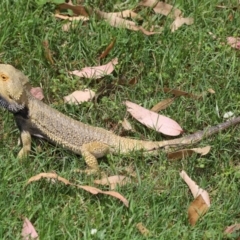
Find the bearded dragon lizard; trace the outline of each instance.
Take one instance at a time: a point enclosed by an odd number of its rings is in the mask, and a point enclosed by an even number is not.
[[[94,172],[99,170],[97,159],[109,153],[126,153],[134,150],[153,151],[159,149],[165,150],[166,147],[189,145],[200,141],[203,137],[207,137],[240,122],[240,116],[231,121],[220,124],[181,138],[164,141],[148,141],[136,140],[119,136],[102,128],[91,126],[78,121],[71,118],[54,109],[32,96],[30,92],[31,87],[27,77],[21,72],[10,65],[4,64],[0,64],[0,106],[6,109],[14,115],[15,120],[20,132],[22,147],[18,155],[19,159],[25,156],[31,151],[31,136],[40,137],[70,150],[77,154],[81,154],[89,168],[89,171]]]

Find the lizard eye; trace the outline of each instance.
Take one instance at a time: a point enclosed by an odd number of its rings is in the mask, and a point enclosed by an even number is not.
[[[5,74],[1,73],[0,75],[0,79],[4,81],[6,81],[10,78]]]

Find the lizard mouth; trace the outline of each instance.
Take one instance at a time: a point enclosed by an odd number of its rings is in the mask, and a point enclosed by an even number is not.
[[[9,103],[7,100],[0,96],[0,106],[4,108],[13,113],[16,113],[21,110],[26,106],[22,105],[21,105],[17,103]]]

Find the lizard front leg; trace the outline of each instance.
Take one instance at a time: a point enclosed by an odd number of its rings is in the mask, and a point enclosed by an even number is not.
[[[29,153],[31,149],[31,136],[29,132],[27,131],[22,131],[21,134],[20,139],[21,137],[22,148],[19,153],[18,152],[17,158],[22,158],[28,156]]]
[[[90,142],[92,143],[83,144],[83,145],[81,148],[81,152],[84,159],[89,168],[84,171],[85,172],[88,174],[91,174],[96,172],[100,170],[99,169],[97,158],[103,157],[104,156],[109,153],[110,148],[109,147],[109,146],[103,143],[99,142]]]

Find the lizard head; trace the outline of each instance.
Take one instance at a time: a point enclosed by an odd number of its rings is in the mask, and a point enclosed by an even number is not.
[[[18,70],[13,67],[13,66],[6,64],[0,64],[0,106],[10,111],[11,112],[15,113],[21,110],[25,107],[25,104],[23,100],[22,102],[22,98],[24,94],[24,87],[28,82],[28,78],[22,73]]]

